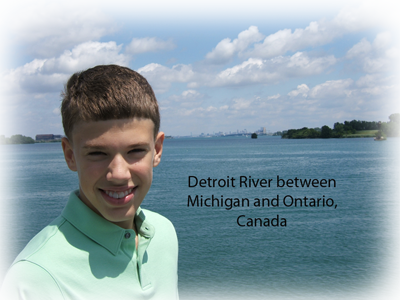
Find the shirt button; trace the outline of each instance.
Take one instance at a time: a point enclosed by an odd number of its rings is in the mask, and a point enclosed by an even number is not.
[[[125,233],[125,238],[128,239],[130,238],[131,234],[128,232]]]

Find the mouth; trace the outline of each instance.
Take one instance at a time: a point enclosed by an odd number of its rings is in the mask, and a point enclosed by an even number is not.
[[[130,188],[121,190],[109,189],[100,189],[104,199],[110,204],[113,205],[124,205],[128,203],[132,200],[136,190],[138,186],[137,186]]]
[[[119,192],[110,190],[104,190],[102,191],[108,195],[108,196],[116,199],[120,199],[125,197],[126,196],[131,193],[134,188],[131,188],[123,192]]]

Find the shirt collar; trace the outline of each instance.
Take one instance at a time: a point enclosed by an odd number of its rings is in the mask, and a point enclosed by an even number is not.
[[[114,255],[116,255],[120,247],[125,234],[128,232],[135,234],[132,229],[124,229],[110,222],[97,214],[82,202],[78,196],[79,192],[78,190],[71,193],[66,206],[62,212],[62,216],[76,228],[88,237],[109,251]],[[146,238],[153,238],[155,231],[154,226],[147,221],[143,210],[139,207],[137,210],[135,217],[135,223],[138,233]]]

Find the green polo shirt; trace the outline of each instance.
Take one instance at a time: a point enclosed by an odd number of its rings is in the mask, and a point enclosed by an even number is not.
[[[79,300],[104,299],[178,299],[177,282],[177,270],[178,246],[176,234],[172,223],[160,215],[150,211],[139,208],[136,214],[135,221],[139,239],[138,248],[135,247],[135,234],[134,230],[122,228],[106,220],[95,213],[78,198],[77,191],[71,194],[68,202],[62,214],[40,232],[32,239],[16,259],[7,274],[2,286],[1,299],[50,299],[54,300],[63,299]]]

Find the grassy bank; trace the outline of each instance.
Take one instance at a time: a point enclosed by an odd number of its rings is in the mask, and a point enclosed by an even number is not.
[[[364,138],[375,137],[376,132],[378,132],[378,130],[364,130],[360,131],[356,131],[356,133],[352,134],[346,134],[342,136],[345,138]]]

